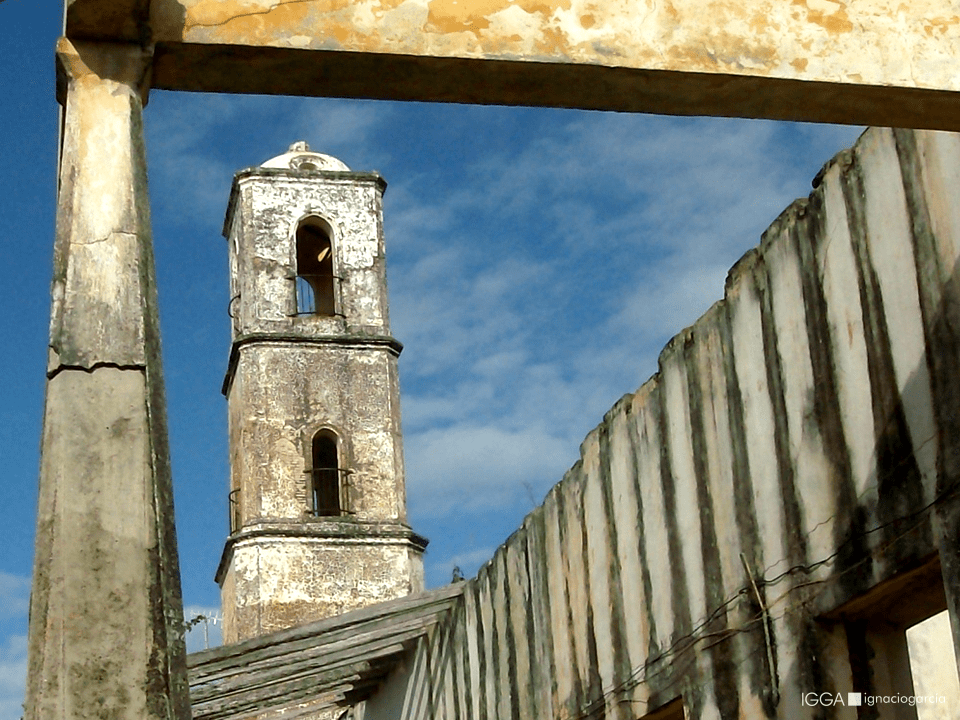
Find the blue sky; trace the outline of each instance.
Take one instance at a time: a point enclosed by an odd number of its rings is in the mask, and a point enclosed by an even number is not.
[[[406,346],[400,361],[410,523],[432,541],[426,557],[428,586],[448,583],[454,564],[471,576],[577,458],[579,443],[613,403],[653,374],[662,344],[721,297],[726,271],[793,198],[806,195],[816,172],[835,152],[853,143],[861,128],[515,108],[182,94],[154,91],[145,115],[184,599],[190,610],[213,612],[220,600],[213,576],[227,531],[226,404],[219,391],[228,351],[226,248],[220,232],[233,172],[282,153],[290,143],[300,139],[360,170],[379,170],[389,182],[384,205],[393,334]],[[0,249],[0,339],[6,379],[0,395],[0,515],[5,551],[0,559],[0,720],[18,719],[23,685],[54,224],[57,108],[54,95],[54,44],[60,29],[60,3],[48,0],[0,0]]]

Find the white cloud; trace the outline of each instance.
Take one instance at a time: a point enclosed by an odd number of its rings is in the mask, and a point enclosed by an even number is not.
[[[560,477],[575,455],[576,447],[567,438],[559,438],[537,426],[512,432],[495,426],[479,426],[465,423],[452,427],[435,429],[408,437],[406,447],[408,474],[417,480],[409,490],[411,507],[427,503],[433,516],[511,505],[534,491],[536,501],[540,500],[552,481]]]
[[[466,579],[475,575],[480,566],[490,559],[497,547],[492,546],[485,546],[456,553],[441,560],[435,561],[435,565],[449,570],[451,579],[452,577],[454,568],[459,568]]]
[[[371,149],[377,145],[370,138],[378,129],[389,123],[392,105],[369,101],[317,100],[302,100],[301,112],[297,114],[295,122],[290,125],[290,134],[307,141],[314,151],[335,155],[344,154],[341,158],[354,170],[372,170],[377,168],[356,165],[375,153],[381,161],[390,159],[382,151],[371,153]]]
[[[0,716],[6,720],[15,720],[22,716],[22,706],[25,690],[25,684],[27,669],[27,635],[15,635],[6,637],[4,644],[0,648]]]
[[[620,309],[610,319],[611,328],[634,333],[647,343],[656,342],[662,345],[668,339],[696,321],[713,303],[722,298],[725,279],[729,268],[726,264],[712,263],[708,261],[697,264],[662,263],[656,275],[637,285],[624,294]]]
[[[360,165],[383,153],[371,152],[370,136],[390,115],[390,105],[304,98],[248,96],[229,97],[213,94],[156,93],[145,115],[151,184],[162,191],[154,193],[153,201],[156,208],[195,231],[198,225],[219,233],[234,173],[239,169],[257,165],[284,152],[293,141],[306,140],[314,150],[337,156],[356,169],[369,169]]]
[[[25,616],[29,609],[29,604],[31,581],[29,577],[24,577],[0,571],[0,619],[4,619]]]
[[[746,249],[757,244],[764,229],[796,196],[806,194],[816,167],[809,166],[800,178],[785,144],[800,142],[827,146],[857,132],[847,128],[824,141],[804,127],[795,128],[800,140],[785,138],[782,125],[578,114],[520,148],[497,145],[465,166],[461,185],[435,195],[419,194],[414,182],[404,186],[401,217],[393,221],[391,265],[394,329],[407,346],[402,367],[410,497],[430,496],[432,513],[456,513],[460,507],[492,506],[523,493],[521,482],[555,483],[575,457],[580,440],[622,394],[633,391],[654,371],[661,346],[721,298],[727,271]],[[819,153],[817,168],[837,147]]]

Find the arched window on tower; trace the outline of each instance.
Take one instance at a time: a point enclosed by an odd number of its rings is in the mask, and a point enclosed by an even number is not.
[[[310,315],[331,316],[336,314],[331,234],[329,226],[318,217],[311,217],[301,221],[296,231],[297,272],[296,283],[298,315]]]
[[[319,516],[340,516],[343,511],[341,475],[345,472],[339,466],[337,435],[332,430],[322,429],[312,439],[312,464],[310,472],[311,482],[310,495],[313,514]]]

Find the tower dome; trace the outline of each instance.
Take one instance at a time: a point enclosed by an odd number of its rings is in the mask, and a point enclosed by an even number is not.
[[[337,158],[324,154],[311,151],[308,144],[302,140],[290,145],[286,153],[265,161],[259,167],[274,169],[288,169],[296,171],[350,171],[349,167]]]

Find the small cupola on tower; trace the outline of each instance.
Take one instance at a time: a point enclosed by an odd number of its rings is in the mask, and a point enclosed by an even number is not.
[[[382,224],[382,198],[386,185],[377,173],[354,172],[336,158],[310,151],[305,143],[296,143],[283,155],[236,174],[224,228],[229,247],[232,347],[223,389],[228,402],[231,481],[229,494],[230,532],[217,574],[223,602],[225,642],[231,642],[300,624],[423,589],[422,553],[427,541],[407,527],[397,361],[402,346],[392,337],[389,324]]]

